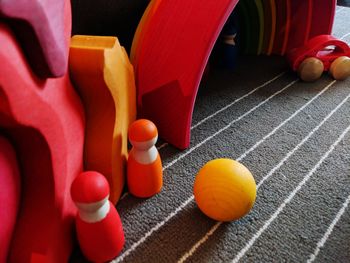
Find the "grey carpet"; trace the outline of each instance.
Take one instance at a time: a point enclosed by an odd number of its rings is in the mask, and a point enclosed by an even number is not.
[[[294,82],[298,77],[289,70],[283,58],[279,57],[249,56],[241,59],[235,72],[214,70],[202,81],[193,115],[193,126],[239,98],[282,73],[279,77],[214,116],[192,130],[191,145],[187,151],[180,151],[170,146],[164,146],[159,150],[165,167],[164,176],[164,186],[161,193],[149,199],[138,199],[130,195],[124,196],[117,207],[123,221],[126,243],[121,255],[114,262],[176,262],[195,246],[194,251],[185,262],[229,262],[239,258],[241,262],[306,262],[315,251],[324,236],[324,244],[316,254],[315,262],[350,262],[350,207],[345,207],[350,195],[350,131],[340,137],[350,125],[350,99],[343,101],[350,93],[350,80],[333,83],[331,77],[326,74],[315,83]],[[246,153],[241,162],[250,169],[259,185],[256,202],[250,213],[240,220],[228,223],[219,224],[203,215],[191,198],[194,178],[201,166],[211,159],[223,157],[237,159]],[[350,9],[338,6],[333,35],[350,42]],[[296,148],[293,154],[286,155]],[[260,141],[259,146],[251,148]]]

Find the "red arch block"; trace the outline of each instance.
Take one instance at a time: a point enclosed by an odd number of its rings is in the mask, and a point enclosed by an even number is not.
[[[288,38],[288,42],[286,52],[296,47],[302,46],[306,43],[309,38],[310,30],[312,19],[313,14],[312,12],[313,8],[313,4],[312,0],[305,0],[301,1],[290,1],[290,18],[289,16],[290,29]],[[317,17],[321,20],[324,19],[321,17]]]
[[[177,147],[183,149],[189,147],[190,137],[190,128],[194,104],[200,80],[211,50],[227,18],[239,0],[204,1],[200,0],[183,0],[165,1],[153,0],[145,14],[135,36],[132,49],[132,58],[135,69],[135,75],[138,92],[138,108],[140,116],[148,118],[154,122],[157,126],[161,137]]]
[[[276,16],[276,29],[274,37],[272,53],[275,54],[280,55],[284,55],[287,45],[289,35],[290,25],[290,21],[291,11],[290,9],[291,1],[297,1],[295,0],[275,0]],[[301,0],[304,1],[306,0]]]
[[[312,0],[312,20],[310,26],[310,30],[308,39],[310,39],[316,36],[324,34],[331,34],[332,30],[335,12],[336,4],[336,0]]]
[[[9,258],[9,262],[30,262],[41,257],[46,262],[67,262],[73,245],[73,224],[76,210],[70,196],[70,186],[75,177],[82,171],[82,166],[84,126],[83,110],[77,95],[74,91],[67,74],[60,78],[41,80],[32,72],[12,31],[5,25],[0,23],[0,59],[1,63],[0,74],[0,128],[11,140],[15,148],[20,165],[21,187],[21,202],[18,220],[14,232]],[[66,25],[66,40],[70,40],[70,20],[67,16]]]
[[[0,262],[7,262],[7,258],[16,222],[20,199],[20,177],[19,170],[16,153],[10,142],[4,137],[0,133],[0,226],[1,224],[0,233]]]

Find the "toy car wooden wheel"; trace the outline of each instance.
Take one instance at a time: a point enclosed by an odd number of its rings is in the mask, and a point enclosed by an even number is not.
[[[331,65],[329,71],[333,78],[337,80],[344,80],[348,77],[350,76],[350,58],[346,56],[341,56],[334,60]]]
[[[316,80],[321,77],[322,74],[324,70],[324,66],[322,61],[321,60],[314,57],[309,57],[302,61],[298,68],[298,73],[300,77],[303,81],[311,82]]]

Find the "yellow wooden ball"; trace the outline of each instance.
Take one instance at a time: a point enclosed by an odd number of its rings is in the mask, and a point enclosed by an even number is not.
[[[194,195],[196,203],[202,212],[212,219],[219,221],[232,221],[240,218],[249,212],[253,206],[256,198],[256,183],[250,171],[242,164],[234,160],[228,159],[215,159],[205,164],[200,170],[195,178],[194,189]]]

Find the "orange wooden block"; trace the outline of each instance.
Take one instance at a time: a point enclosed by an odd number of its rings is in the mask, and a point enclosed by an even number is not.
[[[16,151],[20,169],[21,185],[21,203],[10,251],[8,262],[30,262],[32,258],[45,257],[47,262],[59,263],[68,261],[73,245],[73,226],[76,209],[70,197],[70,186],[75,177],[82,171],[82,164],[84,129],[83,109],[78,97],[70,83],[68,74],[61,78],[47,79],[39,79],[28,64],[20,46],[12,31],[4,24],[0,24],[0,59],[1,63],[0,74],[0,129],[11,141]],[[70,39],[70,21],[68,15],[65,26],[66,40]]]
[[[72,38],[70,52],[69,64],[72,77],[84,103],[86,115],[86,135],[84,151],[84,161],[86,170],[95,170],[105,175],[111,187],[110,199],[114,204],[118,201],[125,183],[125,169],[127,157],[127,133],[129,125],[136,119],[136,93],[133,68],[129,61],[124,48],[120,46],[118,39],[114,37],[84,36],[77,35]]]

